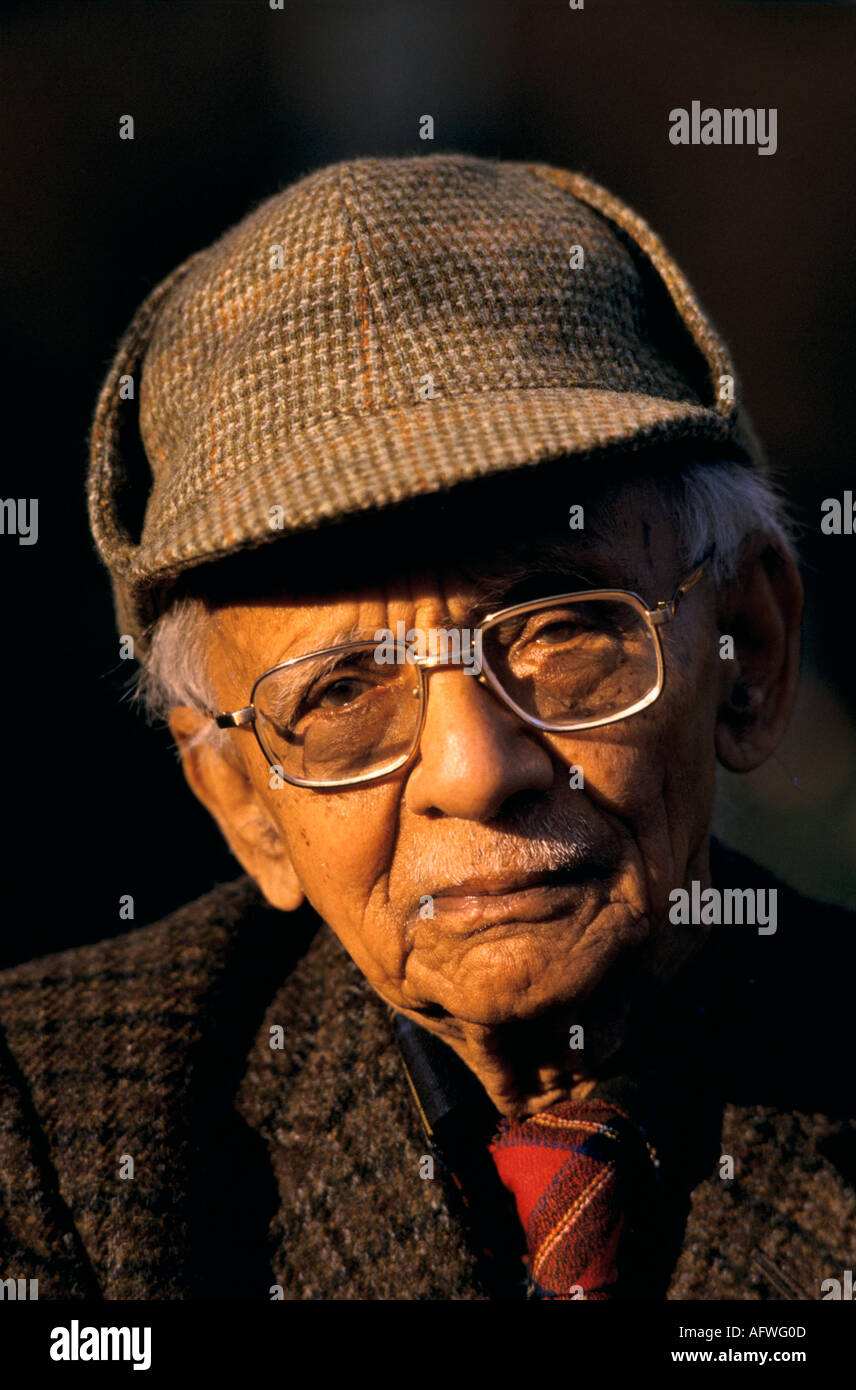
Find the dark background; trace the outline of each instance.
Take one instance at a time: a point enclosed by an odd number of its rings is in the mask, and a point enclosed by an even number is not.
[[[855,536],[821,536],[820,503],[856,485],[851,436],[856,308],[854,245],[856,9],[846,4],[588,2],[580,12],[561,0],[299,1],[272,12],[266,0],[37,4],[5,7],[2,25],[2,337],[7,350],[2,496],[40,498],[38,544],[26,548],[0,535],[3,588],[3,964],[128,929],[117,914],[120,894],[133,894],[139,925],[240,873],[213,823],[185,787],[167,732],[149,730],[121,699],[130,670],[119,658],[108,584],[89,537],[85,504],[86,441],[95,398],[119,335],[148,290],[188,254],[211,241],[261,199],[322,163],[358,155],[462,152],[563,164],[595,178],[637,208],[663,237],[733,349],[755,423],[795,502],[808,592],[805,675],[794,725],[777,757],[749,778],[723,777],[717,825],[733,842],[809,893],[856,907],[856,688],[852,676]],[[673,147],[668,140],[668,111],[697,99],[705,105],[778,108],[778,151],[769,157],[745,147]],[[434,143],[418,139],[422,114],[435,117]],[[135,140],[119,140],[119,118],[134,115]]]

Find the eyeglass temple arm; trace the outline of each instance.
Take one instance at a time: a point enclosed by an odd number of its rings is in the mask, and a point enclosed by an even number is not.
[[[678,585],[670,601],[662,600],[658,602],[656,610],[650,613],[650,619],[653,624],[660,625],[673,620],[681,601],[699,581],[706,565],[715,552],[716,546],[712,545],[702,557],[700,563],[690,576]]]
[[[221,728],[240,727],[252,723],[255,718],[255,711],[252,705],[232,712],[224,712],[218,713],[207,708],[204,712]]]

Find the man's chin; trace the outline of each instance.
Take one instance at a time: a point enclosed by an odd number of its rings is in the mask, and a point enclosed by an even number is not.
[[[606,1029],[592,1029],[584,1052],[570,1046],[566,1011],[557,1009],[531,1021],[509,1021],[487,1029],[457,1021],[455,1031],[445,1034],[445,1040],[480,1081],[500,1113],[515,1119],[525,1118],[564,1100],[586,1099],[608,1068],[610,1056],[621,1046],[622,1034]],[[434,1024],[431,1029],[444,1037],[443,1025]]]
[[[414,940],[406,965],[406,999],[397,1003],[430,1019],[446,1021],[450,1029],[469,1028],[497,1029],[518,1024],[529,1024],[560,1014],[562,1018],[582,1016],[592,995],[607,994],[611,974],[625,975],[625,962],[648,937],[647,919],[641,918],[621,903],[587,903],[582,912],[544,917],[490,921],[471,931],[446,933],[442,920],[424,924],[427,929]]]

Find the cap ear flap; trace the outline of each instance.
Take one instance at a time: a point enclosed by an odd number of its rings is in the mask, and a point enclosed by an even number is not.
[[[100,557],[110,573],[120,631],[137,638],[154,617],[152,591],[134,585],[135,559],[142,533],[148,501],[154,479],[140,431],[139,400],[142,365],[163,303],[203,252],[198,252],[178,267],[148,295],[122,337],[98,398],[89,441],[88,506],[90,525]]]
[[[683,338],[684,351],[679,355],[686,378],[704,405],[722,418],[722,442],[730,442],[743,460],[763,469],[767,467],[763,450],[745,409],[740,402],[739,379],[728,351],[686,279],[659,238],[646,222],[607,190],[578,174],[551,165],[527,165],[533,173],[583,202],[605,218],[649,276],[653,276],[659,288],[660,322],[652,326],[662,342],[669,358],[680,345],[675,334]],[[688,359],[686,351],[687,345],[695,350]]]

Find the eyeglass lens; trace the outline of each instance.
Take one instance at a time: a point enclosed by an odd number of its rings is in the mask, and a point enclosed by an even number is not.
[[[582,722],[610,717],[636,705],[658,682],[658,663],[655,639],[641,612],[627,600],[579,599],[570,604],[557,604],[513,616],[484,632],[484,658],[501,686],[517,705],[544,723]]]
[[[310,781],[333,782],[363,775],[403,760],[412,750],[421,718],[419,671],[406,658],[393,663],[383,659],[388,652],[371,643],[326,657],[310,657],[262,679],[254,695],[259,738],[272,764],[281,766],[285,774]],[[583,598],[520,612],[483,630],[483,662],[515,705],[541,722],[558,725],[611,718],[634,707],[657,687],[659,665],[655,638],[640,610],[628,600]]]

